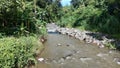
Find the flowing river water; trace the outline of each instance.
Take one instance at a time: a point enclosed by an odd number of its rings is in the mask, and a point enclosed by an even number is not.
[[[37,66],[34,68],[120,68],[120,52],[115,50],[111,50],[106,48],[100,48],[93,44],[89,44],[82,41],[80,41],[72,37],[66,36],[68,35],[64,35],[57,33],[48,33],[47,40],[44,44],[45,48],[41,54],[37,59],[44,59],[40,61],[39,60]]]

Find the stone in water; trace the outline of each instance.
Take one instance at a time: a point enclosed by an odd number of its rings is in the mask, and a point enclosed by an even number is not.
[[[44,58],[39,58],[38,61],[43,62],[44,60]]]
[[[61,46],[60,42],[59,44],[58,42],[57,46]]]

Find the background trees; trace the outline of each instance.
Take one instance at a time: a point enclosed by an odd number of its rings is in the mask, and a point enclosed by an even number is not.
[[[71,6],[67,7],[72,9],[70,11],[70,12],[65,13],[63,17],[62,18],[61,23],[62,27],[63,25],[65,26],[74,27],[90,30],[95,31],[99,31],[104,33],[115,34],[119,34],[120,32],[120,27],[119,29],[120,25],[120,1],[118,0],[72,0],[71,2]],[[62,23],[65,22],[67,23]],[[68,21],[70,22],[67,22]],[[60,22],[59,23],[60,25]]]
[[[1,28],[0,32],[4,34],[10,35],[23,34],[21,35],[26,34],[34,33],[38,32],[36,33],[42,33],[37,31],[39,31],[43,29],[38,30],[39,28],[37,27],[41,27],[46,28],[44,27],[46,22],[48,23],[53,22],[60,18],[61,14],[60,11],[62,6],[61,5],[60,0],[0,0],[0,30]]]
[[[33,10],[33,5],[31,5],[27,2],[23,0],[0,0],[0,10],[1,8],[0,13],[0,26],[1,32],[5,33],[6,34],[13,34],[17,33],[21,32],[19,33],[28,32],[34,32],[35,29],[34,14],[32,10]]]
[[[57,21],[57,18],[58,20],[61,16],[61,10],[62,4],[61,6],[60,0],[37,0],[37,4],[40,8],[44,10],[45,14],[41,15],[43,20],[46,20],[44,21],[51,23],[49,22],[53,22]]]

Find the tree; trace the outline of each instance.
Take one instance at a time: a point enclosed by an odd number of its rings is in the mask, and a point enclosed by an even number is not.
[[[72,0],[71,2],[72,8],[70,5],[71,9],[72,12],[68,12],[63,15],[65,16],[63,16],[60,24],[67,26],[70,26],[69,24],[71,24],[71,28],[72,27],[81,27],[85,29],[97,31],[100,31],[106,33],[113,34],[120,33],[120,27],[119,29],[120,25],[120,0]],[[71,23],[66,23],[71,19],[73,19],[73,20],[69,22]]]
[[[15,34],[21,34],[21,31],[23,34],[23,32],[27,33],[26,32],[28,33],[35,32],[36,27],[35,26],[35,22],[36,22],[34,18],[34,14],[33,9],[34,11],[34,5],[27,1],[23,0],[0,0],[0,30],[1,28],[0,32],[4,32],[3,33],[11,35],[12,33],[12,35]]]
[[[37,6],[38,6],[42,9],[44,9],[42,10],[46,13],[42,14],[41,13],[42,19],[43,20],[50,23],[50,22],[54,22],[58,19],[60,18],[60,13],[62,5],[61,6],[60,0],[37,0]]]
[[[80,4],[80,0],[71,0],[71,4],[74,8],[78,8]]]
[[[52,4],[53,0],[37,0],[37,5],[41,8],[46,8],[46,6]]]

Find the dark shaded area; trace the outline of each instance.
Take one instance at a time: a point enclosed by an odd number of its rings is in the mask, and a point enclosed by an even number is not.
[[[118,18],[114,16],[109,15],[108,12],[104,11],[103,12],[100,16],[92,16],[88,21],[88,26],[86,27],[90,27],[92,29],[97,29],[97,30],[102,32],[105,33],[111,34],[120,33],[120,29],[119,26],[120,28],[120,23]]]
[[[103,37],[106,37],[107,35],[100,33],[86,33],[86,35],[92,36],[94,38],[99,40],[103,40]]]
[[[48,32],[48,34],[59,34],[59,32]]]

